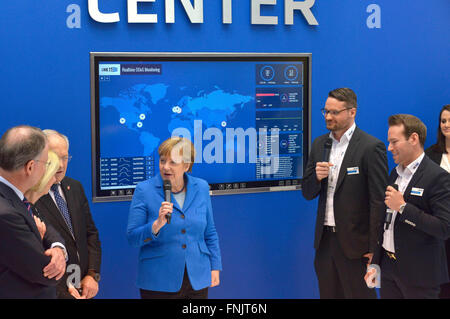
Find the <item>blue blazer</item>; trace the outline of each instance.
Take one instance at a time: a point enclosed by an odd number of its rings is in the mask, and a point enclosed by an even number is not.
[[[130,209],[127,230],[127,237],[130,245],[140,248],[139,256],[137,286],[142,289],[155,291],[174,292],[181,290],[185,266],[191,284],[194,290],[202,289],[211,285],[211,270],[222,270],[221,259],[218,236],[214,225],[212,207],[209,192],[209,186],[206,181],[184,174],[187,178],[186,197],[182,210],[173,196],[171,200],[174,204],[171,222],[162,227],[158,235],[154,236],[152,232],[152,225],[158,217],[161,204],[164,200],[163,181],[159,174],[154,177],[138,184],[135,190]]]

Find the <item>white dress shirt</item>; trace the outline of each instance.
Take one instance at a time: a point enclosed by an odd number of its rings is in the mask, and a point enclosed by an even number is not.
[[[450,163],[448,158],[448,154],[444,153],[443,152],[441,161],[440,166],[446,170],[446,171],[450,173]]]
[[[339,173],[342,163],[344,157],[350,141],[354,132],[356,128],[356,124],[354,123],[342,136],[338,142],[330,131],[330,135],[329,135],[333,142],[332,145],[329,162],[334,164],[330,169],[328,180],[327,198],[324,225],[329,226],[335,226],[334,211],[334,195]]]
[[[411,163],[405,168],[399,164],[396,169],[398,176],[395,182],[398,186],[400,191],[404,196],[404,193],[413,176],[417,170],[425,155],[423,152],[418,158]],[[397,211],[393,211],[392,220],[390,224],[388,229],[384,231],[383,248],[390,252],[395,253],[394,230],[395,219],[397,215]]]

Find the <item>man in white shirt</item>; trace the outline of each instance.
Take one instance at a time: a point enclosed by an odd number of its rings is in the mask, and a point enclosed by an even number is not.
[[[426,137],[426,127],[417,117],[406,114],[399,114],[389,117],[388,150],[392,153],[395,163],[399,165],[392,171],[389,181],[390,185],[397,184],[398,190],[391,186],[386,187],[385,205],[393,212],[391,224],[386,224],[382,239],[382,244],[373,261],[381,266],[381,298],[389,299],[412,298],[438,298],[440,285],[449,280],[448,276],[444,241],[450,236],[450,175],[426,156],[424,152],[424,145]]]
[[[356,94],[350,88],[340,88],[330,92],[322,110],[327,128],[330,132],[315,139],[313,143],[302,183],[302,190],[304,198],[311,200],[319,196],[314,245],[316,252],[314,264],[319,284],[320,298],[376,298],[376,293],[365,285],[363,277],[376,249],[384,213],[384,191],[387,184],[388,171],[386,149],[384,143],[358,128],[355,123],[357,104]],[[324,158],[324,150],[331,138],[330,158]]]

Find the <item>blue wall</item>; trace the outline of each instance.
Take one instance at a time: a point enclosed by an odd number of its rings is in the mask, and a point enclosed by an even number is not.
[[[450,0],[395,0],[317,0],[312,10],[320,25],[310,27],[299,12],[295,14],[293,26],[284,25],[284,1],[278,0],[277,6],[265,6],[263,15],[279,15],[279,25],[250,25],[250,1],[233,1],[233,24],[222,25],[221,1],[204,0],[204,24],[192,25],[178,3],[176,7],[176,22],[171,25],[164,24],[164,1],[141,5],[143,13],[157,13],[159,22],[155,24],[127,24],[126,0],[99,0],[99,7],[104,12],[118,11],[122,20],[114,24],[103,24],[93,21],[88,15],[87,0],[51,0],[41,1],[24,0],[20,1],[2,1],[0,8],[1,131],[22,123],[59,130],[71,138],[70,153],[74,156],[67,174],[81,181],[91,197],[91,176],[89,51],[152,51],[311,52],[313,56],[312,73],[312,139],[325,132],[321,110],[329,90],[347,85],[357,92],[359,100],[357,125],[385,142],[387,129],[387,117],[393,113],[411,113],[420,117],[429,128],[428,147],[436,138],[438,110],[450,100]],[[317,298],[318,290],[313,265],[313,241],[316,201],[306,202],[299,191],[213,197],[216,225],[220,236],[224,270],[221,275],[221,286],[210,290],[211,298]],[[126,244],[125,233],[129,202],[91,204],[93,215],[100,232],[103,249],[102,281],[98,298],[135,298],[139,295],[134,283],[136,277],[137,251]],[[369,29],[365,23],[369,15],[365,10],[373,2],[381,7],[381,29]],[[81,28],[68,29],[66,7],[73,3],[81,7]]]

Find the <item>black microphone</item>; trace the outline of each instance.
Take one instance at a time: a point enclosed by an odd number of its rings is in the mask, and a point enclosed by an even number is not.
[[[332,140],[329,136],[327,139],[324,144],[323,161],[324,162],[329,162],[330,155],[332,146]]]
[[[389,227],[392,220],[392,217],[394,210],[393,210],[388,207],[386,211],[385,220],[385,229],[386,231]],[[398,186],[397,184],[393,184],[389,186],[393,187],[393,188],[398,191]]]
[[[171,184],[170,180],[164,180],[163,185],[165,197],[165,201],[170,203],[171,201]],[[168,213],[166,216],[167,222],[167,224],[170,224],[171,219],[172,215],[172,213]]]

